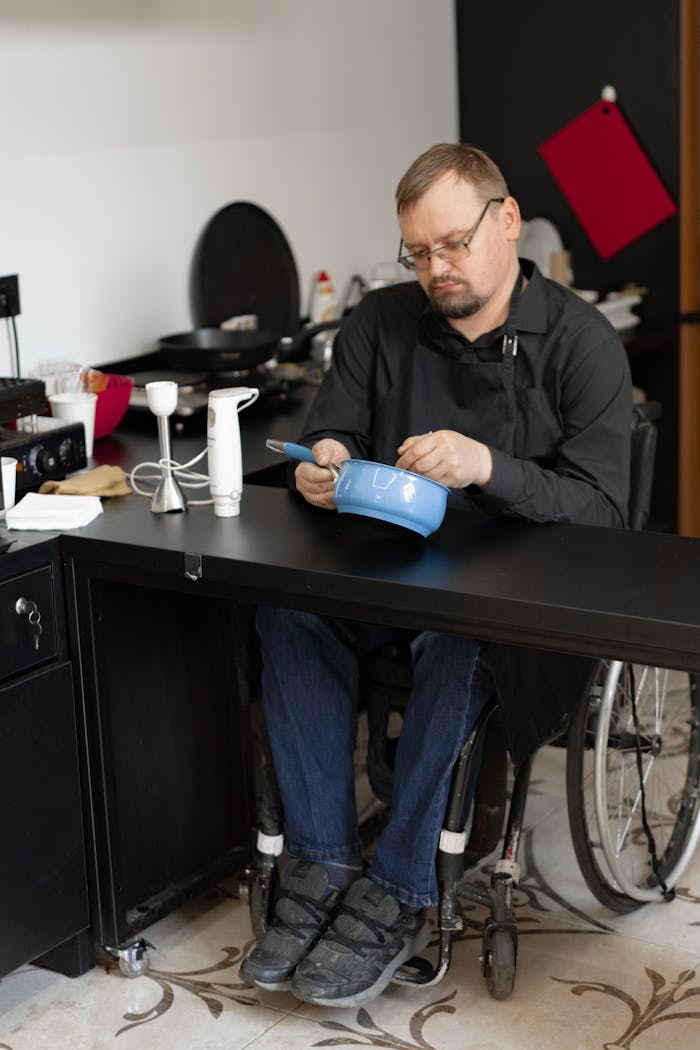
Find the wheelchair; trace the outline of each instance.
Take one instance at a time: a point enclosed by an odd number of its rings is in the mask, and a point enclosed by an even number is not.
[[[588,695],[582,700],[565,736],[551,742],[565,746],[568,819],[575,853],[584,879],[596,899],[613,912],[626,913],[655,900],[673,900],[674,886],[690,860],[700,837],[700,726],[696,676],[614,660],[600,660]],[[407,961],[392,979],[393,983],[432,986],[443,979],[450,965],[453,935],[463,929],[459,900],[465,899],[488,909],[482,935],[481,966],[487,989],[494,999],[506,999],[514,988],[519,932],[512,902],[520,874],[518,856],[533,756],[514,769],[510,805],[506,805],[508,761],[499,705],[495,697],[485,706],[455,764],[436,860],[439,895],[437,911],[438,955],[436,964],[420,957]],[[400,711],[410,690],[411,676],[407,652],[400,646],[389,645],[366,658],[360,665],[360,693],[368,714],[369,734],[367,767],[374,800],[359,817],[368,839],[391,801],[392,742],[386,734],[389,711]],[[262,718],[255,731],[258,743],[258,835],[254,858],[247,872],[247,893],[253,931],[260,938],[272,916],[277,882],[277,857],[282,851],[282,811]],[[646,401],[633,409],[629,525],[635,529],[645,528],[649,514],[660,404]],[[501,850],[486,887],[469,883],[466,873],[498,849],[508,808]]]

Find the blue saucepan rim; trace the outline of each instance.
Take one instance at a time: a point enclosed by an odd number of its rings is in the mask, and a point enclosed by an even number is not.
[[[344,461],[340,464],[341,468],[346,464],[355,463],[380,468],[384,470],[390,470],[402,475],[412,478],[420,479],[421,483],[427,483],[440,489],[449,494],[451,492],[450,488],[435,480],[420,474],[401,468],[395,467],[390,464],[367,460],[349,459]]]

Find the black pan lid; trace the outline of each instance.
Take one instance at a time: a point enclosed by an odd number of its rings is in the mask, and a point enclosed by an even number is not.
[[[259,327],[280,336],[293,335],[300,326],[299,284],[296,266],[289,243],[276,221],[262,208],[249,202],[239,201],[225,206],[212,217],[202,233],[193,262],[191,289],[193,321],[196,327],[217,327],[230,317],[246,314],[257,314]]]

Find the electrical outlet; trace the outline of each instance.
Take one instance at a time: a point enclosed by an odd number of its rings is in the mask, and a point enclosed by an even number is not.
[[[0,318],[5,317],[16,316],[21,313],[20,306],[18,280],[18,275],[9,275],[11,276],[0,277]]]

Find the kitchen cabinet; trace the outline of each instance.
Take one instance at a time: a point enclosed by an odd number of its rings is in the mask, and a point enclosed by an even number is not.
[[[246,705],[241,702],[249,648],[239,640],[250,637],[250,614],[223,596],[202,593],[200,584],[162,572],[163,556],[155,551],[126,565],[113,566],[110,548],[99,551],[97,562],[83,557],[67,560],[65,579],[74,615],[71,625],[82,671],[81,697],[85,734],[86,791],[84,795],[91,873],[92,944],[99,949],[128,947],[139,932],[198,892],[227,875],[241,872],[249,859],[254,821]],[[144,529],[154,528],[166,535],[185,515],[151,515],[146,501],[131,497],[125,502]]]
[[[15,541],[0,557],[0,823],[0,976],[32,960],[75,976],[87,968],[85,931],[89,923],[72,668],[67,656],[57,539],[39,542]],[[40,619],[41,634],[30,620]]]

